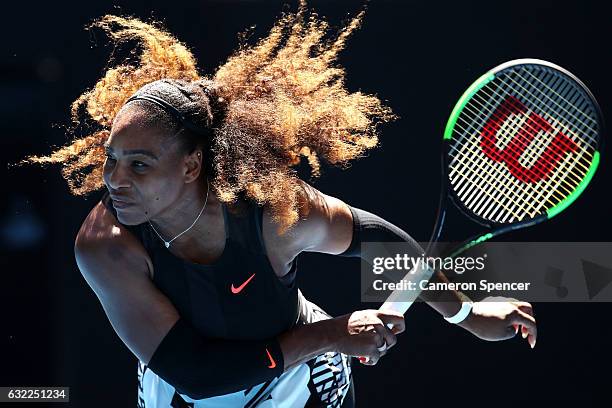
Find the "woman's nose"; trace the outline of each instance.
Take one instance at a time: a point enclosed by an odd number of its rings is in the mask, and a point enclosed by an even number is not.
[[[127,188],[131,186],[131,182],[127,176],[126,172],[122,168],[122,166],[116,165],[111,169],[106,172],[106,185],[112,189],[117,190],[121,188]]]

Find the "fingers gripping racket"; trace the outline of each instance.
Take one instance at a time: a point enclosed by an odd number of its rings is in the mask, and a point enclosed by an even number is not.
[[[442,185],[437,219],[428,248],[422,253],[431,254],[443,228],[448,201],[452,201],[462,214],[482,227],[481,233],[473,236],[448,252],[448,256],[456,256],[471,247],[506,232],[540,223],[555,216],[567,208],[586,188],[598,167],[603,123],[601,112],[592,94],[580,80],[564,69],[546,61],[531,59],[522,59],[508,62],[494,68],[476,80],[465,92],[456,104],[447,123],[443,138],[442,163]],[[418,291],[395,290],[380,309],[405,313],[419,295]],[[434,272],[428,268],[416,271],[411,271],[403,278],[409,281],[429,280]]]

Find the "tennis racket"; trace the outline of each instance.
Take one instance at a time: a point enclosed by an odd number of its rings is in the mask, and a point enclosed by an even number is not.
[[[447,252],[448,256],[455,256],[476,245],[506,232],[538,224],[559,214],[575,201],[592,179],[599,163],[603,123],[601,111],[593,95],[581,81],[566,70],[549,62],[533,59],[519,59],[499,65],[477,79],[464,93],[455,105],[445,128],[442,153],[442,185],[437,220],[427,249],[421,253],[431,255],[442,231],[449,201],[453,202],[459,212],[480,226],[479,232]],[[419,295],[419,291],[407,291],[395,290],[379,309],[405,313]],[[417,282],[423,279],[429,280],[435,271],[426,266],[416,271],[411,271],[403,278]]]

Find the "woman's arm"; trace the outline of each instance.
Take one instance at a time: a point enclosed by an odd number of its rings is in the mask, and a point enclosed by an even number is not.
[[[132,234],[112,217],[104,207],[98,205],[87,218],[77,236],[75,243],[75,255],[78,266],[84,278],[96,294],[112,326],[120,338],[138,359],[148,365],[150,369],[182,393],[196,399],[238,391],[264,382],[280,375],[284,369],[284,361],[279,342],[274,338],[252,341],[211,339],[203,337],[186,321],[182,318],[168,298],[160,292],[150,279],[146,251]]]
[[[171,301],[151,282],[146,252],[135,237],[115,220],[102,205],[98,205],[84,222],[75,240],[75,255],[78,266],[84,278],[96,294],[113,328],[132,353],[158,375],[182,393],[196,399],[238,391],[264,382],[280,375],[283,371],[320,353],[333,350],[355,355],[365,355],[378,360],[380,352],[375,348],[383,344],[384,333],[372,333],[366,330],[371,325],[403,322],[401,317],[368,310],[368,320],[343,317],[299,327],[276,338],[248,341],[204,338],[180,316]],[[384,338],[389,342],[395,342],[392,335]]]
[[[367,357],[367,365],[375,365],[380,358],[391,348],[396,344],[396,334],[402,333],[405,328],[403,316],[392,312],[384,312],[376,310],[362,310],[331,319],[297,327],[281,335],[279,339],[285,360],[285,369],[291,368],[327,351],[337,351],[354,357]],[[386,344],[383,351],[381,348],[382,344]],[[392,326],[393,330],[388,329],[388,325]]]
[[[283,237],[279,237],[274,233],[275,229],[270,218],[264,213],[263,229],[264,239],[273,243],[267,248],[282,248],[282,258],[286,260],[288,265],[300,252],[318,252],[336,255],[355,256],[363,256],[359,250],[359,242],[354,230],[356,225],[353,218],[353,212],[357,212],[372,225],[385,223],[389,228],[368,231],[371,236],[363,241],[400,242],[407,242],[422,250],[410,235],[401,229],[391,224],[374,214],[355,208],[351,208],[345,203],[337,198],[324,194],[305,182],[301,182],[309,207],[309,213],[302,219]],[[421,299],[425,301],[434,309],[444,316],[453,316],[461,307],[462,299],[457,291],[445,290],[447,291],[429,291],[420,295]],[[432,282],[440,281],[444,283],[448,281],[445,275],[438,271],[432,278]],[[348,249],[353,254],[345,254]]]
[[[306,183],[302,182],[310,208],[309,214],[298,222],[285,242],[278,242],[278,246],[284,246],[286,259],[291,260],[301,252],[308,251],[347,256],[359,256],[367,259],[368,254],[361,254],[359,242],[364,241],[397,242],[409,242],[421,256],[423,249],[405,232],[374,214],[349,206],[340,200],[322,193]],[[522,326],[523,336],[528,338],[530,345],[534,348],[537,336],[537,328],[531,304],[513,299],[498,299],[494,302],[485,299],[474,307],[466,319],[458,325],[480,338],[490,340],[503,340],[514,336],[519,326]],[[453,316],[460,310],[462,303],[460,292],[452,290],[422,292],[420,298],[445,317]],[[437,270],[431,281],[447,282],[446,276]],[[355,214],[359,219],[355,223]],[[264,236],[266,230],[264,221]]]

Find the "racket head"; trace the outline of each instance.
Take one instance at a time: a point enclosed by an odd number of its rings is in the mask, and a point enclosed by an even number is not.
[[[570,72],[550,62],[533,59],[521,59],[507,62],[494,68],[476,80],[465,92],[455,106],[447,123],[444,136],[443,163],[444,194],[448,194],[456,206],[471,219],[488,227],[506,230],[534,224],[554,216],[569,206],[582,192],[591,180],[598,165],[604,124],[600,108],[592,94],[584,84]]]

